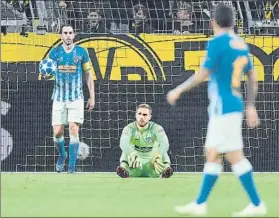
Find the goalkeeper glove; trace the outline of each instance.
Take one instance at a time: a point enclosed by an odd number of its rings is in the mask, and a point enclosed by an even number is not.
[[[157,174],[160,174],[164,171],[165,167],[165,166],[160,155],[155,155],[153,158],[153,166]]]
[[[129,156],[128,154],[128,159],[129,167],[134,168],[140,168],[140,169],[142,168],[142,164],[141,161],[136,152],[132,152]]]

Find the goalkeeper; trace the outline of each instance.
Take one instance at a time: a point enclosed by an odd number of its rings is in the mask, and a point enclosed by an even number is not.
[[[163,128],[159,125],[151,121],[150,120],[152,116],[152,111],[151,107],[147,104],[142,104],[137,107],[136,114],[136,121],[129,124],[124,128],[120,140],[120,147],[122,151],[122,154],[120,158],[120,166],[117,167],[117,175],[123,178],[132,177],[151,177],[155,178],[157,177],[168,178],[173,175],[173,171],[170,165],[170,159],[167,153],[169,147],[169,143],[168,138]]]

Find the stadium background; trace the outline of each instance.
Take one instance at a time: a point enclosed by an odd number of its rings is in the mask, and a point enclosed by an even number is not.
[[[203,151],[207,120],[207,105],[206,84],[183,96],[175,107],[167,105],[165,99],[167,91],[196,72],[203,58],[206,42],[210,38],[209,21],[210,11],[216,1],[157,1],[153,4],[148,1],[99,1],[98,5],[95,1],[1,1],[1,98],[1,171],[38,172],[54,172],[57,153],[52,142],[51,115],[51,98],[53,81],[42,81],[38,75],[38,64],[47,54],[51,47],[59,44],[59,36],[57,32],[62,24],[69,23],[73,25],[78,35],[76,41],[87,48],[91,59],[96,89],[96,106],[93,112],[85,112],[85,121],[80,134],[82,140],[90,146],[91,155],[87,160],[78,163],[78,170],[85,172],[110,172],[115,170],[120,156],[119,139],[123,127],[134,119],[135,107],[140,103],[148,103],[154,108],[153,120],[164,127],[169,138],[171,160],[175,171],[198,172],[202,171],[204,162]],[[277,18],[278,1],[235,1],[233,5],[236,10],[237,21],[235,30],[242,35],[249,44],[254,64],[258,72],[259,82],[259,92],[257,104],[262,122],[257,130],[248,129],[244,122],[243,129],[246,156],[251,160],[257,172],[279,172],[278,121],[278,81],[279,69],[278,62],[279,52],[278,25]],[[146,23],[138,27],[135,20],[140,18],[133,15],[133,8],[136,12],[141,11],[146,15]],[[91,20],[95,17],[100,18],[97,25]],[[243,84],[244,97],[247,89]],[[231,170],[226,166],[225,171]],[[225,3],[231,4],[232,0]],[[87,98],[87,86],[85,92]]]

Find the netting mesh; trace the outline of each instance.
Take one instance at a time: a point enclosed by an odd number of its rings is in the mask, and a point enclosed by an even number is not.
[[[87,48],[91,61],[95,81],[96,105],[93,112],[85,111],[85,120],[80,132],[80,139],[90,146],[90,157],[83,161],[78,162],[78,171],[113,171],[118,164],[120,155],[119,140],[123,127],[134,120],[136,106],[141,103],[149,103],[154,109],[153,120],[164,126],[170,141],[170,153],[173,167],[177,171],[201,171],[204,163],[203,146],[205,140],[207,120],[206,108],[208,103],[205,85],[184,96],[175,107],[167,106],[165,99],[166,92],[198,70],[205,54],[206,43],[213,33],[210,27],[210,14],[217,1],[108,1],[69,1],[1,1],[2,13],[1,21],[2,27],[1,48],[2,52],[1,65],[2,127],[1,158],[3,171],[55,171],[55,164],[58,154],[53,144],[51,124],[51,97],[53,82],[38,79],[38,64],[47,54],[52,47],[60,43],[58,32],[62,24],[72,24],[77,34],[76,43]],[[279,40],[277,36],[277,1],[224,1],[234,6],[237,20],[235,30],[242,35],[249,44],[254,65],[258,73],[259,89],[257,104],[262,125],[256,129],[248,129],[244,121],[243,130],[246,156],[253,162],[256,171],[279,171],[277,137],[278,109],[278,50]],[[66,128],[66,146],[68,143],[68,129]],[[243,82],[244,97],[246,97],[246,86]],[[88,95],[86,84],[84,88],[87,101]],[[12,21],[16,21],[17,25],[7,25]]]

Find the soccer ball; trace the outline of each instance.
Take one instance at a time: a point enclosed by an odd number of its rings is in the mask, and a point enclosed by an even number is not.
[[[40,62],[39,66],[39,70],[42,76],[45,77],[53,76],[56,72],[57,68],[57,64],[54,60],[50,59],[44,59]]]
[[[77,158],[81,160],[85,160],[89,155],[90,154],[89,147],[88,145],[83,142],[82,141],[79,145],[78,154]]]

